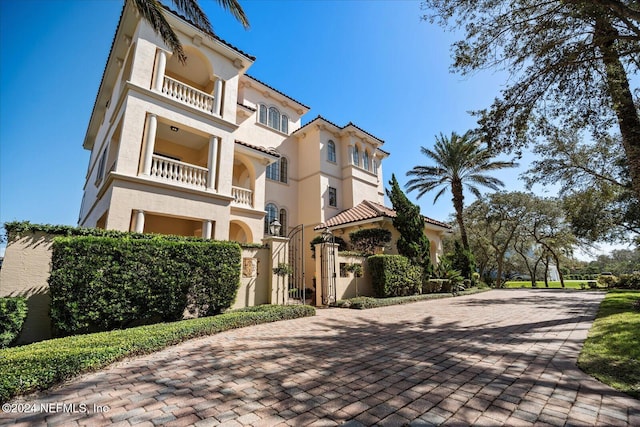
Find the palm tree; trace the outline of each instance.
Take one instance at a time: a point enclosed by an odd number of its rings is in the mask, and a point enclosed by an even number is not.
[[[135,7],[143,18],[152,26],[155,31],[174,52],[183,64],[186,60],[186,56],[179,40],[177,36],[166,20],[164,15],[165,11],[160,0],[132,0]],[[214,34],[211,24],[206,15],[200,7],[197,0],[171,0],[178,12],[182,14],[196,26],[203,31],[212,35]],[[218,4],[233,15],[245,28],[249,28],[249,22],[242,8],[237,0],[216,0]]]
[[[452,195],[452,199],[456,213],[456,219],[460,229],[462,244],[465,250],[469,250],[469,244],[463,218],[463,204],[464,200],[463,187],[467,187],[478,199],[482,196],[477,186],[481,185],[494,190],[504,187],[504,183],[498,179],[484,174],[487,172],[517,166],[519,165],[511,161],[492,161],[492,155],[489,150],[483,147],[473,131],[469,131],[461,136],[453,132],[449,139],[441,133],[439,137],[437,136],[433,150],[422,147],[420,152],[436,163],[434,166],[416,166],[406,174],[414,177],[406,183],[407,192],[418,190],[418,199],[428,192],[440,188],[434,199],[434,204],[450,187]]]

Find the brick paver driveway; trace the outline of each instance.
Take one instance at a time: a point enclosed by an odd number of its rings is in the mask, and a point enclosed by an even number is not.
[[[30,415],[0,414],[0,424],[12,420],[31,425],[188,425],[295,425],[436,425],[442,423],[456,425],[640,425],[640,402],[617,392],[582,373],[574,364],[603,295],[596,292],[496,290],[482,294],[361,311],[340,309],[319,310],[317,317],[256,326],[195,340],[146,356],[126,361],[94,374],[87,375],[51,392],[23,398],[19,401],[87,405],[87,413],[54,413]]]

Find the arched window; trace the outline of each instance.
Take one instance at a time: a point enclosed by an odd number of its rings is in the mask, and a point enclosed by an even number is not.
[[[327,152],[327,160],[331,162],[336,162],[336,148],[335,143],[331,140],[328,141]]]
[[[288,134],[288,122],[289,120],[287,116],[286,115],[282,115],[281,120],[281,126],[280,128],[281,132]]]
[[[270,226],[272,222],[278,218],[278,211],[277,206],[271,203],[268,203],[265,208],[266,213],[264,221],[264,234],[269,236],[270,232]]]
[[[352,156],[352,160],[354,165],[359,166],[359,152],[357,147],[355,146],[353,147]]]
[[[277,181],[281,180],[280,179],[280,162],[278,161],[268,165],[266,169],[266,178],[270,180]]]
[[[279,221],[281,225],[280,234],[280,236],[285,237],[287,234],[287,213],[285,209],[280,209],[279,214]]]
[[[370,166],[369,159],[369,155],[367,151],[365,150],[363,153],[363,168],[368,171]]]
[[[268,126],[278,130],[280,129],[280,119],[281,119],[279,111],[274,107],[270,107],[268,111]]]
[[[260,106],[259,104],[259,122],[266,125],[267,123],[267,108],[265,105],[261,104]]]
[[[280,182],[285,183],[287,183],[288,171],[288,161],[286,158],[282,157],[281,158],[279,162],[280,162],[280,174],[279,178]]]

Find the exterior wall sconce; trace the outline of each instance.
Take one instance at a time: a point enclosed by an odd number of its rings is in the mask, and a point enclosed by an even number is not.
[[[276,218],[275,220],[271,222],[270,227],[269,225],[270,234],[274,236],[280,236],[281,224]]]

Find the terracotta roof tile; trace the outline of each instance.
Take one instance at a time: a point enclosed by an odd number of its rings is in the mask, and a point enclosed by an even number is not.
[[[366,200],[356,206],[341,212],[335,216],[313,228],[317,230],[328,227],[333,227],[376,218],[395,218],[396,214],[395,210],[375,202]],[[449,229],[453,228],[450,225],[425,216],[423,216],[426,223]]]
[[[270,148],[249,144],[245,142],[237,140],[235,140],[235,143],[267,154],[280,158],[281,156],[274,148]]]

